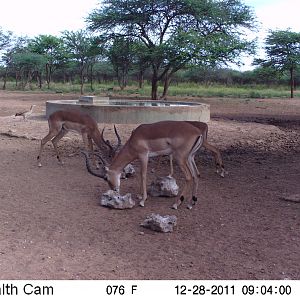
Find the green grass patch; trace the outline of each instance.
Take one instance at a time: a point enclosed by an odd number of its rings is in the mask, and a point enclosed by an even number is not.
[[[290,91],[288,86],[278,86],[270,87],[261,85],[249,86],[231,86],[215,84],[203,85],[192,83],[181,83],[176,85],[172,85],[169,87],[168,96],[187,97],[194,97],[198,98],[205,97],[232,98],[279,98],[290,98]],[[140,89],[134,84],[129,84],[123,91],[119,88],[116,82],[111,82],[109,83],[101,84],[95,83],[92,90],[90,84],[84,84],[84,94],[101,95],[120,95],[150,98],[151,92],[151,84],[146,84]],[[27,86],[25,90],[30,91],[54,92],[67,94],[68,93],[80,93],[80,84],[62,83],[51,83],[50,89],[48,89],[45,83],[41,89],[34,83],[29,86]],[[17,90],[21,90],[16,86],[14,82],[7,82],[6,86],[6,90],[16,91]],[[294,98],[300,98],[300,91],[294,91]],[[163,92],[163,87],[159,85],[159,94]],[[0,80],[0,88],[3,84]]]

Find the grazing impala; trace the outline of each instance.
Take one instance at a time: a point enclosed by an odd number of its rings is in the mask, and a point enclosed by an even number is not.
[[[197,190],[197,176],[193,161],[195,154],[202,145],[204,137],[195,126],[183,121],[162,121],[157,123],[147,124],[142,124],[135,129],[126,143],[114,157],[109,167],[106,166],[98,172],[92,170],[87,154],[85,152],[87,170],[92,174],[106,180],[112,190],[119,191],[120,185],[120,176],[123,169],[126,165],[137,159],[141,162],[141,187],[142,199],[139,205],[144,206],[147,198],[146,182],[147,168],[149,157],[172,154],[177,161],[185,177],[186,181],[179,198],[174,204],[172,208],[177,209],[184,199],[188,198],[188,193],[191,193],[192,202],[187,206],[191,209],[197,200],[196,194]]]
[[[85,147],[89,150],[92,155],[93,161],[96,166],[96,163],[94,158],[93,147],[93,140],[100,149],[107,146],[109,147],[111,152],[113,149],[109,144],[103,140],[103,134],[101,135],[96,122],[92,117],[87,114],[83,113],[79,111],[73,110],[65,111],[61,110],[53,113],[48,117],[49,132],[41,141],[40,151],[37,158],[38,162],[38,166],[42,166],[41,161],[41,155],[44,147],[47,142],[51,140],[53,145],[56,152],[57,158],[60,163],[63,163],[60,157],[57,147],[57,143],[70,131],[74,131],[80,133],[82,136]]]
[[[199,134],[203,134],[203,147],[208,150],[212,152],[214,156],[216,168],[216,173],[223,177],[225,176],[225,171],[221,155],[219,150],[214,146],[208,143],[207,139],[208,131],[208,126],[206,123],[197,121],[185,121],[188,123],[194,126],[199,129]],[[173,175],[173,162],[172,155],[170,155],[170,173],[169,177]],[[194,166],[198,176],[200,176],[200,173],[194,161],[193,162]]]
[[[223,177],[225,176],[225,171],[221,154],[219,150],[214,146],[208,143],[207,139],[208,131],[208,127],[207,123],[202,122],[198,121],[184,121],[194,126],[199,129],[199,134],[203,135],[203,147],[213,153],[216,167],[216,173]],[[174,171],[172,154],[170,154],[170,172],[169,176],[173,176]],[[115,133],[118,139],[118,147],[113,151],[116,152],[120,148],[121,144],[121,139],[115,127]],[[198,176],[200,176],[200,173],[194,161],[193,162],[194,166]],[[110,142],[106,141],[107,145],[110,146]],[[158,164],[160,164],[160,160],[159,159]],[[102,135],[104,130],[103,128]]]

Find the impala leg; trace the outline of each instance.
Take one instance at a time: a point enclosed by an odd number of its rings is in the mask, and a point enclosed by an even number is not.
[[[141,167],[141,183],[140,187],[141,191],[142,199],[140,202],[140,206],[144,207],[145,203],[145,202],[147,199],[147,173],[148,159],[148,155],[140,157]]]
[[[174,172],[173,161],[173,156],[171,153],[169,157],[170,161],[170,174],[167,176],[172,177],[173,177]]]
[[[52,139],[52,143],[56,153],[58,161],[59,161],[59,163],[63,164],[63,162],[59,154],[59,153],[57,145],[60,140],[66,135],[68,131],[66,129],[62,128],[56,136]]]
[[[46,143],[52,139],[57,135],[58,131],[54,130],[56,131],[49,131],[49,132],[41,141],[39,153],[37,157],[38,165],[40,167],[42,166],[41,161],[41,155],[45,145],[46,145]]]
[[[187,166],[192,177],[192,199],[191,204],[188,204],[187,208],[192,209],[193,205],[195,205],[197,201],[197,197],[196,197],[198,186],[197,174],[198,176],[199,174],[199,172],[197,168],[195,163],[194,158],[198,150],[199,150],[203,143],[203,137],[201,134],[197,140],[192,148],[187,160]]]
[[[87,149],[92,159],[93,164],[98,170],[99,168],[99,166],[97,162],[96,161],[93,148],[93,142],[91,137],[86,133],[82,133],[82,138],[84,143],[85,149]]]
[[[193,156],[191,163],[192,163],[194,171],[196,172],[198,178],[199,176],[200,178],[200,173],[195,162],[194,157],[196,156]]]
[[[180,196],[175,202],[172,207],[173,209],[177,209],[187,197],[187,191],[190,191],[190,186],[192,182],[192,176],[188,167],[185,161],[180,162],[178,163],[180,168],[184,174],[186,180]]]
[[[93,142],[91,137],[89,135],[88,137],[88,142],[89,150],[91,154],[93,163],[97,170],[98,168],[99,170],[99,165],[95,158],[93,146]]]
[[[192,186],[192,200],[191,204],[188,204],[187,207],[188,209],[192,209],[192,208],[196,203],[198,199],[196,198],[198,187],[198,181],[197,177],[199,177],[199,172],[195,164],[194,157],[194,155],[191,155],[188,160],[188,167],[192,176],[193,185]]]
[[[216,173],[219,174],[220,174],[220,176],[224,178],[225,174],[225,170],[221,154],[219,150],[217,148],[205,141],[203,144],[206,149],[211,151],[213,153],[215,161],[216,167]]]

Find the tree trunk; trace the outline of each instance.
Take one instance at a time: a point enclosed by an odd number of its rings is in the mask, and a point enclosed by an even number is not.
[[[42,76],[41,72],[37,72],[37,77],[39,89],[42,89]],[[48,84],[48,88],[49,90],[49,86]]]
[[[294,98],[294,69],[292,68],[290,68],[290,86],[291,98]]]
[[[141,69],[139,71],[138,80],[140,90],[142,87],[143,89],[144,79],[144,71],[145,70]]]
[[[161,99],[166,100],[166,99],[168,92],[169,87],[171,80],[171,74],[166,74],[164,82],[164,86],[163,93],[161,97]]]
[[[7,66],[5,69],[5,72],[3,80],[4,81],[2,89],[5,90],[6,90],[7,75],[8,73]]]
[[[80,71],[80,85],[81,83],[80,91],[81,95],[83,95],[83,91],[84,79],[84,64],[82,61]]]
[[[46,65],[46,76],[47,88],[50,89],[50,68],[48,62]]]
[[[18,86],[18,81],[19,73],[20,72],[16,71],[15,76],[15,83],[16,89]]]
[[[91,91],[94,91],[93,84],[93,63],[91,63],[90,70],[90,85]]]
[[[151,99],[153,100],[157,100],[158,98],[158,76],[157,71],[155,67],[153,67],[152,83],[151,94]]]

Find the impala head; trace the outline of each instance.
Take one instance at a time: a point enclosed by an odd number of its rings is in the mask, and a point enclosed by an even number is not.
[[[121,174],[120,172],[117,172],[106,167],[106,181],[107,181],[109,186],[111,190],[113,190],[117,192],[119,192],[120,188],[120,184]]]
[[[99,158],[103,165],[102,166],[97,172],[92,169],[89,157],[88,158],[88,153],[84,151],[80,151],[85,157],[86,161],[86,165],[88,172],[95,176],[99,177],[105,180],[108,184],[111,190],[113,190],[119,192],[120,188],[120,185],[121,173],[113,170],[111,170],[105,165],[107,165],[103,159],[99,154],[95,153],[95,155]]]

